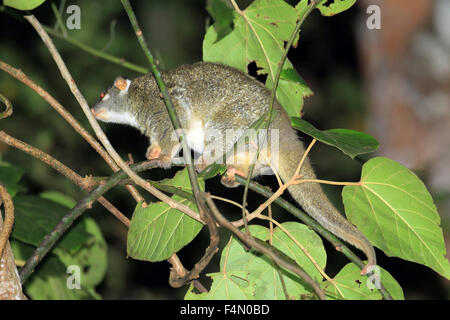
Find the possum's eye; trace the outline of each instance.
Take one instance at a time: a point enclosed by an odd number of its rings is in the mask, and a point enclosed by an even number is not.
[[[105,101],[109,99],[110,95],[106,92],[102,92],[100,95],[100,99],[101,101]]]

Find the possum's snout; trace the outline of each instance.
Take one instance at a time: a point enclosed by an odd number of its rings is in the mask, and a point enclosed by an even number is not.
[[[100,103],[98,103],[93,107],[92,106],[91,111],[96,119],[100,120],[105,121],[108,119],[108,113],[105,107],[101,106]]]

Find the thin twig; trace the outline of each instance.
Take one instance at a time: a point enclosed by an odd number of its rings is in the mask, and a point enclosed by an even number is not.
[[[301,183],[317,183],[333,185],[344,186],[361,186],[364,184],[361,182],[346,182],[332,181],[317,179],[302,179],[298,182]]]
[[[171,273],[174,273],[174,277],[177,278],[185,278],[188,272],[183,265],[179,259],[179,258],[175,252],[167,261],[172,265]],[[202,285],[200,281],[194,279],[193,283],[195,288],[201,292],[207,292],[207,289]]]
[[[88,45],[69,36],[65,37],[60,33],[55,31],[47,26],[43,26],[46,31],[52,36],[62,40],[69,43],[78,48],[94,56],[105,60],[115,64],[121,66],[139,73],[145,74],[149,72],[149,70],[143,67],[130,62],[122,58],[116,57],[105,52],[104,51],[93,48]]]
[[[51,3],[51,7],[56,19],[56,23],[55,27],[59,27],[59,28],[61,31],[63,36],[66,37],[67,37],[67,31],[61,17],[61,13],[60,12],[53,1]]]
[[[221,197],[210,194],[210,198],[229,203],[242,209],[242,205],[234,201],[230,200],[226,198]],[[249,222],[255,218],[257,218],[259,214],[250,214],[247,209],[244,208],[244,209],[246,213],[246,217],[245,221]],[[230,222],[236,227],[240,227],[244,225],[244,219],[240,218],[242,219],[236,221]]]
[[[48,154],[38,149],[15,138],[9,135],[5,131],[0,131],[0,141],[1,141],[30,155],[45,163],[63,175],[76,184],[82,186],[87,189],[89,188],[89,182],[82,177],[71,169],[65,165]]]

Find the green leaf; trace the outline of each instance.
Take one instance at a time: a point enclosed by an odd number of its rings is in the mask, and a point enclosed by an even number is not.
[[[73,199],[66,195],[57,191],[45,191],[39,194],[39,196],[44,199],[50,200],[54,202],[58,203],[70,209],[74,207],[76,203]]]
[[[151,203],[146,209],[139,203],[134,211],[129,231],[128,230],[127,251],[128,255],[135,259],[149,261],[160,261],[168,259],[172,254],[178,251],[194,239],[201,229],[203,225],[192,218],[162,202]],[[179,188],[184,191],[192,193],[189,178],[186,168],[176,174],[169,184]],[[175,195],[172,199],[189,206],[192,210],[197,210],[196,205],[190,201]],[[201,182],[201,188],[204,189],[204,182]]]
[[[285,296],[279,274],[273,262],[268,258],[252,251],[248,251],[243,247],[241,242],[234,238],[223,250],[220,264],[222,272],[247,272],[250,283],[254,283],[254,299],[285,299]],[[321,238],[306,226],[296,222],[287,222],[280,225],[288,231],[294,239],[300,243],[315,260],[321,268],[324,268],[326,263],[326,255]],[[272,245],[294,260],[315,280],[321,281],[322,277],[311,261],[297,245],[280,227],[276,227],[273,232],[272,239]],[[302,295],[307,295],[311,294],[309,288],[305,288],[299,278],[291,272],[282,269],[281,272],[288,292],[290,296],[300,299]],[[263,241],[268,241],[270,238],[270,232],[267,228],[257,225],[252,225],[248,227],[253,236]]]
[[[201,179],[205,180],[209,179],[219,174],[221,174],[225,173],[226,169],[226,166],[222,164],[217,164],[215,162],[208,166],[198,174],[198,177],[203,178]]]
[[[208,29],[203,42],[203,60],[223,63],[247,72],[248,63],[255,62],[258,68],[258,74],[268,74],[266,86],[270,88],[274,81],[279,63],[285,50],[284,45],[289,39],[295,28],[298,16],[297,10],[282,0],[256,0],[240,14],[233,12],[233,21],[234,29],[225,36],[217,31],[217,23],[229,24],[228,17],[224,22],[216,16],[216,23]],[[291,116],[299,116],[303,103],[303,97],[311,94],[311,90],[303,83],[294,81],[288,77],[281,80],[277,89],[277,96],[280,102]],[[296,73],[291,63],[287,59],[282,70],[294,70],[287,73]]]
[[[295,8],[297,11],[299,17],[302,17],[304,15],[308,8],[308,4],[309,0],[300,0],[296,6],[295,7]]]
[[[39,245],[46,234],[50,233],[68,211],[67,207],[61,205],[52,201],[29,195],[19,195],[13,199],[15,210],[15,222],[12,234],[12,237],[25,243],[35,246]],[[53,249],[58,252],[58,250],[66,250],[73,254],[79,250],[83,245],[91,243],[94,240],[91,234],[86,232],[80,224],[76,223],[67,234],[63,236],[57,247]]]
[[[34,299],[85,299],[100,298],[93,288],[102,281],[106,273],[107,267],[107,246],[100,229],[95,221],[91,218],[83,217],[64,235],[62,239],[46,258],[42,261],[26,284],[26,292]],[[44,199],[32,196],[20,196],[13,200],[20,211],[19,217],[16,215],[16,224],[18,224],[18,230],[14,229],[13,234],[14,239],[20,239],[33,245],[29,245],[15,240],[15,258],[26,260],[37,245],[35,237],[41,242],[41,232],[50,229],[49,223],[54,226],[54,221],[50,222],[42,219],[40,209],[45,210],[50,217],[59,215],[75,205],[75,201],[66,195],[53,191],[41,193]],[[80,271],[80,281],[81,289],[71,290],[67,287],[66,281],[69,276],[66,272],[67,266],[78,266]],[[38,229],[44,229],[37,232],[30,228],[32,236],[28,238],[23,238],[23,230],[28,224],[24,223],[23,218],[33,220],[24,222],[36,224]],[[60,217],[57,217],[59,223]]]
[[[321,285],[327,295],[327,299],[338,300],[381,300],[382,296],[376,287],[381,282],[385,288],[395,300],[404,300],[403,290],[395,279],[385,270],[379,267],[375,271],[374,275],[369,277],[360,275],[360,268],[353,263],[349,263],[342,269],[339,272],[333,279],[335,285],[325,280]]]
[[[80,220],[80,227],[94,238],[94,240],[87,244],[83,245],[79,251],[74,254],[65,251],[58,254],[59,260],[66,266],[75,265],[81,268],[81,285],[86,288],[93,288],[101,283],[106,273],[108,265],[107,245],[102,233],[98,225],[93,218],[85,217]]]
[[[445,256],[446,252],[442,230],[440,226],[440,218],[432,198],[422,181],[412,172],[401,164],[387,158],[378,157],[370,160],[363,165],[361,177],[361,186],[345,186],[342,193],[346,214],[349,220],[353,222],[367,237],[372,242],[389,256],[396,256],[411,261],[423,264],[431,268],[445,277],[450,278],[450,265]]]
[[[215,22],[213,26],[217,34],[217,37],[216,41],[218,41],[224,37],[232,31],[232,27],[231,26],[234,18],[233,13],[233,9],[228,6],[223,0],[209,0],[206,8],[208,12],[214,20]]]
[[[303,98],[311,96],[313,93],[311,89],[307,85],[297,72],[296,70],[291,67],[283,69],[281,73],[276,96],[277,96],[277,99],[284,108],[290,117],[296,117],[300,116],[300,111],[302,107],[303,103]],[[270,78],[267,78],[266,85],[271,90],[273,85]]]
[[[46,0],[3,0],[3,5],[11,7],[20,10],[32,10],[41,5]]]
[[[20,168],[11,164],[0,159],[0,183],[4,185],[7,189],[9,194],[13,197],[21,190],[24,189],[18,183],[23,175],[24,171]]]
[[[95,291],[93,287],[87,287],[85,284],[83,270],[81,273],[80,289],[69,289],[67,285],[67,280],[70,274],[66,273],[67,266],[62,263],[56,255],[49,254],[39,265],[24,285],[24,291],[28,297],[34,300],[69,300],[92,299],[97,299],[101,297]],[[31,255],[35,248],[13,239],[11,245],[16,261],[24,261]]]
[[[317,7],[320,11],[323,16],[333,16],[344,11],[348,9],[356,3],[356,0],[331,0],[330,4],[330,0],[323,0]]]
[[[193,286],[190,287],[185,296],[185,300],[249,300],[254,299],[253,285],[249,278],[248,272],[238,271],[232,271],[230,272],[225,272],[211,273],[207,275],[213,280],[210,290],[206,293],[197,294],[193,292]]]
[[[322,131],[318,130],[311,123],[299,118],[291,118],[292,127],[303,132],[324,143],[336,147],[353,159],[356,155],[373,152],[378,149],[379,145],[376,139],[367,134],[352,130],[344,129],[333,129]]]

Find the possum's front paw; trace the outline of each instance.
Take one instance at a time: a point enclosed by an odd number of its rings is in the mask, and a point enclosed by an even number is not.
[[[230,188],[234,188],[239,186],[240,185],[235,179],[235,174],[237,174],[241,176],[245,176],[246,174],[243,172],[239,170],[234,167],[230,166],[227,170],[225,174],[221,178],[221,183],[225,186]]]
[[[151,145],[147,150],[146,155],[145,155],[148,160],[159,160],[159,166],[166,169],[170,168],[172,165],[172,160],[170,156],[161,152],[161,147],[158,145]]]
[[[157,159],[160,157],[161,151],[161,147],[157,145],[155,146],[150,146],[147,150],[145,155],[148,160],[152,160]]]

